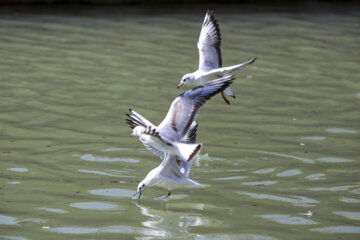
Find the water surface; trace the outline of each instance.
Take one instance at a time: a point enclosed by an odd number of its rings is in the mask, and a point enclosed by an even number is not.
[[[253,7],[245,5],[212,5],[221,26],[224,65],[233,65],[258,56],[256,63],[240,72],[232,88],[237,97],[228,107],[218,95],[202,108],[199,116],[198,141],[205,144],[199,159],[195,161],[191,174],[193,179],[203,184],[201,188],[184,188],[173,191],[171,198],[160,202],[153,199],[166,193],[164,189],[147,189],[141,201],[130,199],[137,185],[151,169],[161,161],[142,146],[138,139],[130,138],[130,130],[123,120],[129,106],[157,124],[162,120],[172,100],[182,92],[175,88],[182,75],[195,69],[198,61],[196,43],[204,14],[208,6],[170,8],[132,7],[35,8],[5,7],[0,10],[0,211],[0,238],[23,240],[52,239],[254,239],[258,240],[293,239],[359,239],[360,162],[360,82],[359,53],[360,45],[360,8],[320,5],[320,10]],[[303,215],[311,210],[312,216]]]

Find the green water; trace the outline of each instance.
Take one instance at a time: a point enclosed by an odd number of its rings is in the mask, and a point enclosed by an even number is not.
[[[237,97],[229,107],[217,95],[202,108],[199,116],[198,142],[205,144],[200,157],[193,165],[191,178],[203,184],[202,188],[183,188],[175,190],[169,200],[157,201],[152,199],[167,193],[163,188],[146,189],[141,202],[130,199],[138,184],[150,170],[159,164],[160,160],[142,146],[138,139],[129,137],[131,132],[123,119],[130,106],[156,124],[164,117],[172,100],[182,92],[175,88],[182,75],[195,69],[198,63],[196,43],[207,6],[171,8],[130,6],[124,7],[43,8],[31,9],[2,7],[0,14],[0,239],[21,240],[56,239],[245,239],[261,240],[288,239],[359,239],[360,235],[360,72],[359,68],[360,46],[360,8],[320,6],[319,10],[261,9],[239,5],[213,5],[214,10],[219,21],[223,39],[223,65],[233,65],[258,56],[258,61],[240,72],[232,88]],[[309,209],[313,216],[305,216]]]

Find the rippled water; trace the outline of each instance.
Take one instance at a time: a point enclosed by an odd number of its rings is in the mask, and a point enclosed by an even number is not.
[[[164,189],[153,188],[145,191],[142,201],[130,199],[140,181],[160,160],[146,150],[137,139],[129,137],[130,130],[124,122],[124,115],[130,106],[157,124],[164,117],[171,101],[180,93],[175,87],[182,75],[195,69],[197,62],[196,42],[206,7],[186,8],[152,8],[126,7],[66,9],[58,7],[33,9],[17,8],[1,8],[0,13],[0,157],[0,238],[13,240],[46,239],[157,239],[161,238],[194,239],[358,239],[360,234],[360,140],[360,73],[359,69],[360,29],[359,7],[320,7],[318,11],[259,8],[239,5],[215,6],[214,10],[219,20],[223,38],[223,61],[225,65],[236,64],[257,56],[258,60],[240,73],[232,88],[237,97],[228,107],[218,95],[203,107],[199,116],[198,141],[204,144],[202,153],[193,166],[191,177],[204,185],[200,188],[186,188],[175,190],[169,200],[157,201],[152,199],[166,193]]]

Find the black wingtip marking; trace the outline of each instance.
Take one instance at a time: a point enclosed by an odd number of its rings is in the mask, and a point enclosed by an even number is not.
[[[195,157],[197,153],[201,150],[202,146],[202,144],[198,144],[198,145],[190,156],[188,160],[186,161],[189,162],[194,158],[194,155]]]

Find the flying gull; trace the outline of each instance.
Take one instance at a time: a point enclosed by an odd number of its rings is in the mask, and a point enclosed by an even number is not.
[[[195,72],[186,74],[183,77],[178,87],[179,88],[185,84],[190,84],[201,85],[218,78],[234,74],[237,71],[252,63],[256,60],[256,57],[244,63],[227,67],[222,67],[221,44],[221,36],[219,26],[215,17],[212,11],[208,10],[205,17],[202,27],[197,45],[199,53],[199,67]],[[227,95],[236,98],[229,87],[224,90]],[[223,90],[221,94],[224,100],[227,104],[231,104],[224,95]]]
[[[211,81],[206,84],[191,89],[183,93],[174,100],[164,120],[157,126],[156,126],[136,112],[130,109],[131,114],[125,114],[130,118],[125,120],[133,130],[131,136],[138,136],[141,142],[150,150],[155,154],[163,158],[166,153],[170,155],[177,155],[181,161],[187,162],[191,161],[196,154],[201,150],[202,144],[188,143],[182,143],[183,138],[189,130],[198,113],[201,106],[214,95],[222,91],[230,85],[235,78],[233,75],[228,76]]]

